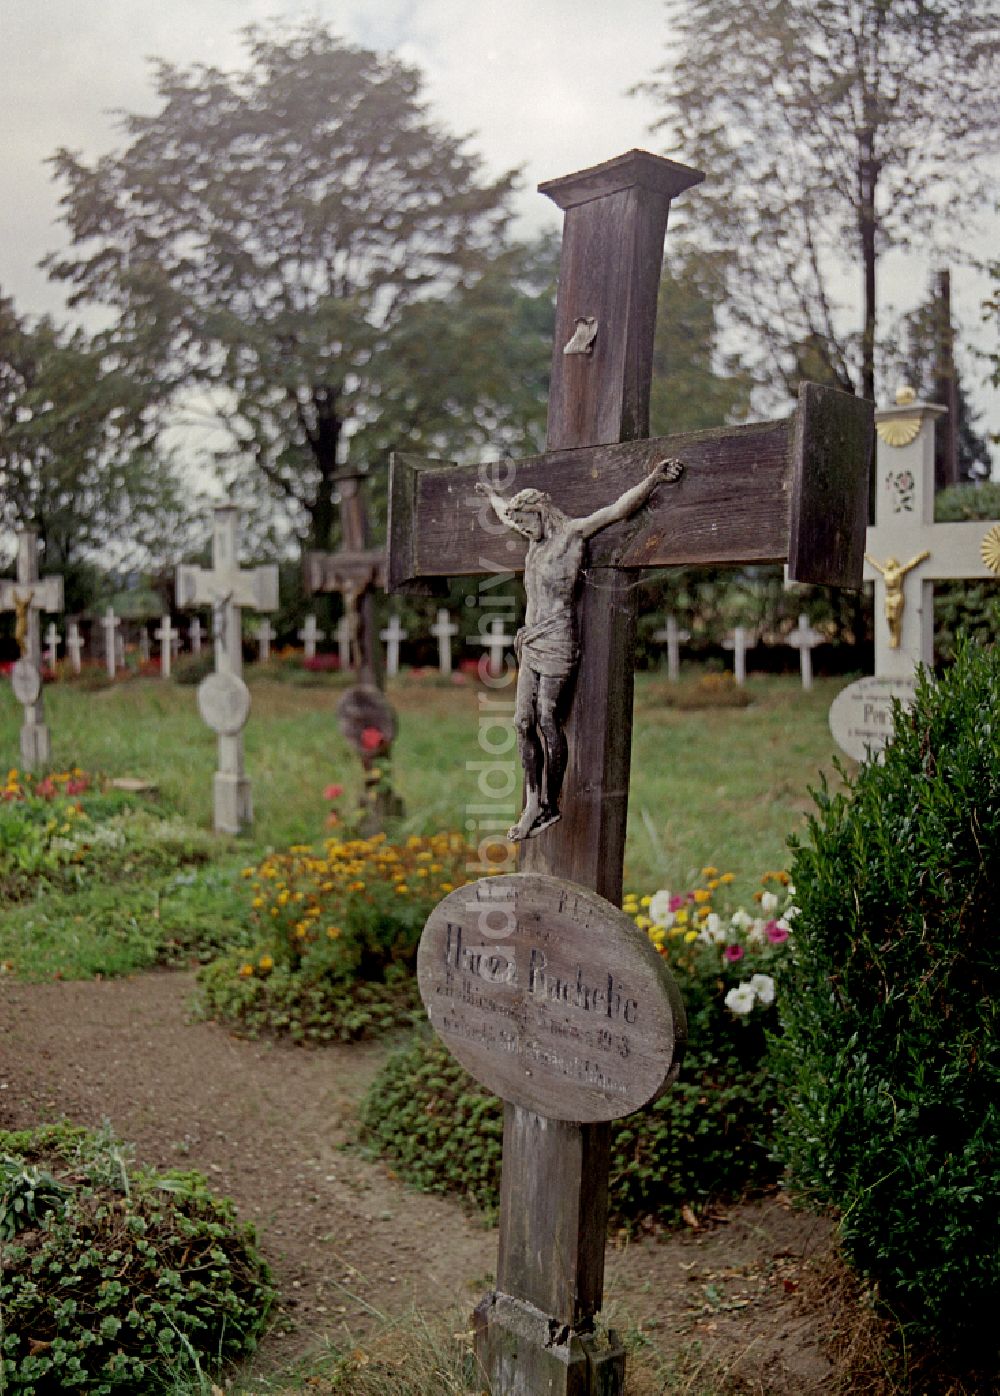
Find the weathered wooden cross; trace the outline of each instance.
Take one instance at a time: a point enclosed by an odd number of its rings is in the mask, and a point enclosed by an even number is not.
[[[667,457],[685,465],[680,482],[658,489],[644,509],[592,537],[578,602],[579,664],[567,731],[569,751],[559,822],[522,845],[522,873],[486,879],[459,891],[499,913],[500,931],[450,915],[432,914],[421,948],[431,1019],[450,1043],[467,1042],[465,1058],[493,1063],[479,1078],[506,1084],[498,1288],[477,1309],[477,1352],[496,1396],[614,1396],[623,1389],[624,1355],[594,1336],[594,1317],[601,1307],[606,1233],[610,1119],[629,1112],[672,1077],[667,1029],[657,1038],[658,1068],[639,1090],[646,1056],[623,1057],[621,1040],[653,1030],[668,995],[637,967],[612,972],[619,948],[640,954],[610,903],[620,904],[630,764],[636,572],[649,567],[789,560],[791,577],[823,585],[859,585],[873,409],[862,401],[810,384],[801,389],[797,411],[789,420],[646,440],[657,287],[670,201],[703,176],[678,164],[636,150],[609,163],[540,186],[565,212],[545,455],[516,463],[514,489],[539,488],[570,516],[584,516],[614,500]],[[507,491],[510,474],[420,461],[404,455],[394,461],[390,491],[389,587],[416,590],[435,578],[519,569],[525,545],[498,530],[489,506],[474,488],[479,481]],[[460,942],[459,928],[481,937],[501,934],[504,916],[513,917],[512,949]],[[559,1110],[559,1100],[573,1102],[573,1116]]]
[[[14,666],[11,677],[14,694],[24,709],[20,738],[21,761],[24,768],[32,771],[46,766],[51,758],[51,738],[44,717],[41,670],[40,612],[60,612],[64,606],[63,579],[57,576],[39,577],[37,532],[23,529],[17,533],[17,581],[0,581],[0,611],[13,611],[15,615],[15,636],[19,649],[19,657]]]
[[[250,783],[245,775],[242,731],[250,714],[250,695],[242,677],[242,644],[241,611],[245,606],[262,613],[278,608],[278,568],[273,564],[242,570],[239,566],[239,511],[235,505],[226,504],[215,506],[212,571],[191,564],[176,567],[176,601],[179,608],[213,607],[216,639],[216,672],[202,681],[198,691],[199,710],[206,723],[218,734],[219,767],[214,778],[214,826],[217,831],[236,834],[253,823]]]
[[[446,677],[452,673],[452,638],[459,633],[459,627],[451,618],[446,608],[440,608],[437,612],[435,623],[430,627],[430,633],[437,639],[438,645],[439,672],[441,676]]]
[[[912,388],[899,390],[896,406],[876,412],[877,447],[875,524],[867,530],[864,578],[875,582],[875,677],[882,679],[911,679],[918,664],[934,665],[933,584],[935,580],[996,579],[1000,574],[1000,523],[978,522],[934,523],[934,420],[946,409],[916,400]]]
[[[369,546],[369,527],[361,485],[368,472],[358,468],[344,467],[336,476],[340,500],[342,549],[336,553],[308,552],[303,557],[303,578],[307,594],[340,593],[343,597],[344,613],[350,625],[349,666],[357,670],[361,684],[379,686],[381,671],[374,592],[385,587],[385,552]]]

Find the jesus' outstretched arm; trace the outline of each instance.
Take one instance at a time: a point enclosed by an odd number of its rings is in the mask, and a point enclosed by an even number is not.
[[[630,517],[647,501],[659,484],[676,482],[685,470],[681,461],[670,459],[659,462],[645,479],[626,491],[614,502],[595,511],[590,515],[569,521],[573,530],[588,539],[611,524]]]

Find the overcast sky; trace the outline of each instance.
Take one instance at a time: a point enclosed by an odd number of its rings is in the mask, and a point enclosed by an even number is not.
[[[96,157],[118,144],[112,110],[154,111],[147,59],[156,56],[184,66],[200,61],[228,68],[242,62],[241,26],[277,15],[319,17],[350,41],[397,53],[423,69],[427,95],[437,117],[454,132],[469,135],[492,173],[520,165],[526,174],[519,203],[525,231],[558,224],[558,211],[534,190],[537,183],[607,159],[635,146],[658,149],[649,128],[656,112],[648,99],[628,95],[629,86],[650,76],[662,60],[666,34],[663,0],[0,0],[0,49],[4,78],[0,114],[0,286],[22,314],[64,313],[63,289],[49,284],[35,263],[65,241],[58,220],[57,192],[44,161],[59,145]],[[888,266],[887,286],[904,310],[924,295],[929,268],[911,261]],[[984,284],[960,272],[954,276],[960,313],[970,323],[976,319]],[[1000,430],[1000,398],[970,383],[994,430]]]

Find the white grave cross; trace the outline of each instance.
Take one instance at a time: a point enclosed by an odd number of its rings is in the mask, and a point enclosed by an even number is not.
[[[200,618],[196,615],[192,619],[189,626],[189,638],[191,653],[196,656],[200,654],[201,650],[202,632],[202,626]]]
[[[813,683],[813,673],[811,653],[813,647],[823,642],[823,635],[810,626],[807,617],[804,613],[799,616],[797,626],[787,637],[787,644],[799,650],[802,686],[804,690],[811,690]]]
[[[1000,523],[978,522],[934,523],[934,420],[946,409],[916,400],[912,390],[904,388],[897,394],[897,405],[876,412],[877,447],[875,524],[867,529],[865,579],[875,582],[875,677],[911,679],[918,664],[933,665],[933,584],[935,580],[986,579],[1000,576]]]
[[[452,673],[452,639],[459,631],[459,626],[451,620],[448,610],[441,607],[437,612],[435,624],[430,627],[431,634],[438,640],[439,670],[441,675],[447,677]]]
[[[504,654],[514,643],[513,638],[504,632],[504,621],[496,616],[491,622],[487,632],[475,638],[473,642],[481,645],[489,650],[488,668],[491,677],[498,677],[503,673],[504,661]]]
[[[54,622],[50,622],[47,628],[45,638],[46,644],[48,669],[55,674],[58,660],[58,649],[61,643],[61,638],[58,630]]]
[[[269,620],[265,616],[259,623],[257,629],[258,649],[258,659],[260,663],[267,663],[270,658],[270,647],[274,634]]]
[[[36,531],[23,530],[17,533],[17,581],[0,581],[0,611],[13,611],[15,615],[15,636],[21,653],[12,673],[12,685],[15,695],[25,710],[20,735],[21,760],[25,769],[32,770],[45,766],[51,759],[50,734],[44,720],[40,666],[41,660],[40,612],[60,612],[63,608],[63,578],[55,576],[39,579],[38,544]]]
[[[116,671],[117,637],[116,633],[121,622],[110,605],[105,612],[102,624],[104,630],[106,663],[109,676],[114,679]]]
[[[734,674],[735,682],[739,687],[746,683],[746,651],[756,645],[756,639],[752,631],[743,626],[736,626],[732,634],[723,641],[723,648],[734,652]]]
[[[303,628],[298,631],[298,638],[303,641],[305,658],[310,660],[315,658],[317,646],[317,642],[325,638],[325,633],[318,629],[315,615],[311,614],[306,618]]]
[[[386,644],[386,671],[387,677],[397,677],[399,670],[400,643],[407,638],[407,633],[401,627],[400,617],[396,614],[392,614],[388,627],[380,632],[380,637]]]
[[[678,626],[676,618],[673,614],[668,614],[665,628],[654,633],[652,637],[654,642],[667,645],[668,667],[668,680],[675,683],[679,681],[680,657],[680,644],[686,642],[690,637],[690,633],[686,630],[681,630]]]
[[[173,629],[170,616],[166,614],[162,618],[160,626],[154,633],[154,638],[160,642],[161,655],[160,660],[161,678],[168,680],[171,676],[172,642],[178,633]]]
[[[239,512],[235,505],[216,506],[213,537],[213,569],[181,564],[176,571],[176,604],[182,609],[212,606],[216,633],[216,672],[199,687],[199,707],[205,720],[218,734],[219,767],[214,778],[214,826],[219,832],[238,833],[252,823],[252,805],[249,780],[245,777],[242,730],[249,710],[249,694],[242,680],[241,608],[245,607],[260,611],[275,611],[278,606],[278,571],[274,564],[241,571],[238,561]]]
[[[74,674],[79,674],[81,670],[81,653],[85,643],[81,635],[76,620],[71,620],[68,627],[67,648]]]

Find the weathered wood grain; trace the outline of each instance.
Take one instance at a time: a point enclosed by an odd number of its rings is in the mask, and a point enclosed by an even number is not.
[[[687,1032],[680,995],[662,959],[628,916],[599,896],[557,878],[522,873],[483,879],[452,891],[430,914],[420,941],[417,980],[430,1021],[458,1061],[490,1092],[555,1121],[596,1122],[617,1119],[642,1107],[675,1078]]]

